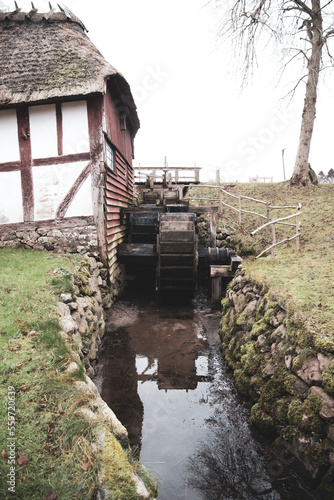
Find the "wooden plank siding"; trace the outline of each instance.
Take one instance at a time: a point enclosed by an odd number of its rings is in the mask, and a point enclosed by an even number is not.
[[[123,223],[121,225],[120,212],[121,207],[127,207],[132,204],[133,192],[133,171],[132,167],[121,154],[118,150],[115,150],[114,162],[115,160],[114,171],[106,168],[105,197],[105,220],[106,242],[109,273],[111,284],[115,280],[118,273],[119,264],[117,258],[117,246],[126,239],[128,222],[128,218],[124,218]]]
[[[120,118],[124,111],[124,105],[121,105],[120,101],[113,100],[111,92],[107,92],[104,98],[105,117],[104,130],[110,140],[122,154],[124,162],[130,165],[132,164],[133,152],[133,142],[131,136],[131,132],[129,128],[121,129]]]

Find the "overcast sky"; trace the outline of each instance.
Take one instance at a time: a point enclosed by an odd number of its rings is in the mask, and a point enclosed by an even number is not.
[[[304,88],[297,93],[291,103],[280,100],[290,89],[284,85],[276,86],[279,63],[269,51],[263,57],[265,64],[256,70],[253,84],[241,92],[239,87],[241,78],[231,57],[231,46],[217,42],[216,32],[221,18],[213,3],[203,0],[67,0],[66,4],[82,21],[88,30],[88,35],[109,62],[121,72],[129,83],[137,105],[141,126],[135,141],[135,163],[163,162],[165,155],[171,165],[190,165],[195,162],[204,168],[203,180],[214,179],[216,169],[220,169],[222,180],[247,181],[250,176],[273,176],[275,181],[283,181],[282,149],[286,149],[284,154],[287,179],[291,176],[297,150]],[[321,86],[310,161],[316,172],[334,167],[332,125],[329,117],[333,115],[334,99],[333,86],[329,87],[328,83]],[[42,11],[48,10],[48,2],[35,0],[34,5]],[[26,0],[16,0],[23,10],[30,10],[32,4]],[[11,9],[15,3],[10,0],[3,0]]]

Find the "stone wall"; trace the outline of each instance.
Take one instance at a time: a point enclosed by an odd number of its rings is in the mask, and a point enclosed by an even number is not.
[[[60,294],[58,308],[58,312],[60,319],[61,335],[68,341],[74,342],[76,350],[79,354],[84,363],[87,375],[94,375],[94,366],[97,362],[98,350],[102,340],[105,330],[105,313],[112,305],[117,296],[122,285],[121,281],[116,281],[116,286],[112,289],[108,286],[107,279],[107,270],[102,263],[98,261],[93,257],[85,255],[71,277],[72,285],[72,292]],[[67,271],[61,269],[55,270],[55,274],[60,274]]]
[[[243,268],[230,284],[226,297],[222,302],[223,310],[220,332],[222,343],[222,351],[229,366],[233,371],[237,389],[244,396],[252,400],[251,418],[254,425],[264,434],[273,438],[275,446],[290,453],[295,467],[303,473],[317,485],[322,499],[334,498],[334,353],[315,347],[311,331],[296,310],[286,307],[282,300],[273,296],[269,290],[247,278]]]
[[[198,235],[198,242],[206,247],[210,246],[210,214],[205,214],[197,217],[197,224],[196,224]],[[233,232],[228,228],[224,227],[219,221],[217,225],[216,234],[216,243],[218,248],[224,247],[228,243],[230,242],[230,236]]]
[[[79,411],[86,419],[90,420],[95,428],[96,442],[91,443],[95,453],[100,452],[103,456],[101,469],[98,475],[98,488],[95,497],[100,500],[114,497],[112,492],[109,488],[108,455],[117,453],[120,458],[124,473],[129,475],[129,479],[137,492],[137,499],[155,499],[156,488],[152,479],[148,479],[153,488],[148,491],[139,473],[139,469],[145,478],[149,478],[149,474],[141,464],[137,464],[135,469],[129,464],[126,451],[129,446],[127,430],[101,397],[96,386],[89,377],[94,375],[94,367],[97,362],[99,349],[105,332],[105,321],[106,313],[116,299],[123,286],[122,275],[117,275],[112,289],[107,285],[107,269],[96,259],[86,254],[81,260],[73,273],[63,268],[55,269],[54,273],[60,277],[64,276],[70,280],[71,290],[60,295],[57,309],[59,317],[60,334],[73,354],[73,360],[67,368],[69,374],[76,372],[83,364],[84,368],[82,380],[74,382],[75,388],[88,395],[88,404],[81,407]]]
[[[78,253],[83,254],[88,252],[93,256],[98,257],[97,237],[97,233],[95,225],[89,225],[73,227],[58,227],[60,228],[40,226],[36,222],[34,227],[30,228],[18,225],[18,228],[13,227],[5,230],[0,227],[0,248],[6,247],[13,248],[22,248],[31,249],[39,251],[46,250],[61,253]]]

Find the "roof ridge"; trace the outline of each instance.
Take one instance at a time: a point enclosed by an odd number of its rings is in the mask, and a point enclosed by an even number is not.
[[[16,22],[21,24],[27,20],[36,23],[45,21],[49,23],[55,23],[59,22],[61,23],[68,22],[78,24],[86,33],[88,30],[79,18],[65,5],[57,3],[59,9],[58,13],[49,1],[50,10],[47,12],[39,12],[35,7],[33,2],[31,2],[32,7],[29,12],[23,12],[15,0],[15,10],[8,12],[0,10],[0,23],[5,22]]]

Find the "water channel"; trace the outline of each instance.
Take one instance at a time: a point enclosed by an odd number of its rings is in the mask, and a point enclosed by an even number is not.
[[[103,398],[128,430],[131,445],[137,452],[140,460],[156,479],[159,485],[159,500],[233,500],[237,499],[254,500],[304,500],[316,498],[303,485],[291,469],[291,458],[275,455],[270,446],[257,436],[250,422],[250,413],[247,403],[238,396],[219,349],[218,327],[220,319],[220,311],[212,311],[204,293],[200,293],[191,304],[163,304],[148,290],[140,291],[129,288],[126,296],[113,307],[107,326],[107,331],[97,367],[97,373],[94,380]]]

